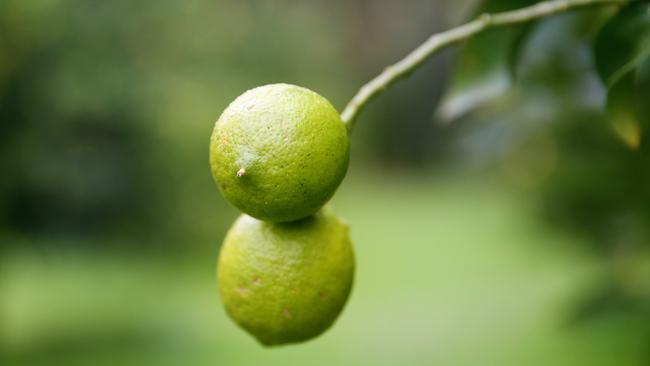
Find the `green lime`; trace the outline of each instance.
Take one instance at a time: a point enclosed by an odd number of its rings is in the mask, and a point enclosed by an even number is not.
[[[313,338],[324,332],[335,320],[345,305],[352,286],[354,269],[354,257],[347,226],[332,214],[320,212],[315,215],[298,221],[287,223],[273,223],[261,221],[242,214],[229,230],[220,252],[217,275],[221,298],[227,312],[235,322],[265,345],[276,345],[300,342]]]
[[[228,201],[246,214],[265,221],[282,222],[297,220],[315,213],[332,197],[347,171],[349,156],[349,143],[347,131],[337,111],[327,100],[316,93],[301,87],[285,84],[273,84],[252,89],[241,95],[227,107],[215,124],[210,145],[210,161],[212,174],[220,190]]]

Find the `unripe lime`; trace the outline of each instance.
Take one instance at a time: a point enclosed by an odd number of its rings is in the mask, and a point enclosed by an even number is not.
[[[354,265],[353,252],[347,226],[331,213],[318,213],[305,219],[288,223],[276,223],[264,222],[242,214],[228,232],[220,252],[217,275],[221,298],[230,317],[244,329],[265,345],[275,345],[300,342],[316,337],[327,329],[335,320],[343,308],[349,295],[353,281]]]
[[[337,111],[327,100],[316,93],[301,87],[285,84],[273,84],[252,89],[241,95],[227,107],[215,124],[210,145],[210,161],[212,174],[219,188],[227,200],[244,213],[262,220],[277,222],[293,221],[314,214],[331,198],[346,173],[349,157],[349,142],[346,129]]]

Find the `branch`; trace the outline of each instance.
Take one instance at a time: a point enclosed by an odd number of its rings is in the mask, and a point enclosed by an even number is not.
[[[630,2],[630,0],[551,0],[538,3],[534,5],[515,10],[492,14],[483,14],[473,21],[440,33],[435,34],[400,61],[386,68],[376,77],[361,87],[342,112],[341,117],[349,132],[353,129],[355,119],[364,106],[375,96],[399,79],[406,76],[413,71],[442,48],[465,40],[489,28],[504,26],[527,22],[579,7],[603,5],[622,4]]]

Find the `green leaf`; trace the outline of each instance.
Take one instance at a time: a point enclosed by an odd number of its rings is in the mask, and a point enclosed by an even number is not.
[[[634,73],[630,72],[621,77],[608,91],[606,112],[615,132],[629,148],[636,150],[640,147],[642,131],[642,124],[635,111],[637,102],[636,95],[633,91],[635,88],[634,77]]]
[[[514,64],[517,58],[521,45],[526,36],[529,25],[521,25],[506,28],[490,30],[478,35],[464,43],[457,55],[450,83],[442,99],[437,115],[444,120],[453,120],[467,113],[486,102],[500,95],[510,87],[513,77]],[[482,2],[474,12],[472,18],[484,13],[495,13],[527,6],[536,2],[532,0],[490,0]]]
[[[615,132],[628,147],[635,150],[640,148],[643,134],[650,129],[650,6],[646,3],[636,3],[624,8],[605,25],[598,36],[595,47],[596,67],[601,78],[607,87],[607,99],[606,112]]]
[[[599,35],[595,45],[596,65],[600,77],[608,86],[612,85],[620,78],[637,67],[650,53],[650,5],[643,3],[638,3],[624,8],[605,25]]]

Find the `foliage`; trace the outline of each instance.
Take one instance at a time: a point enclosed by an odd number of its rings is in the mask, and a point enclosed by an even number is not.
[[[463,59],[484,57],[489,59],[489,53],[480,53],[481,48],[469,43],[462,51],[448,100],[466,98],[476,120],[487,113],[493,119],[511,120],[526,114],[530,104],[535,104],[527,98],[546,98],[544,114],[534,114],[541,124],[519,121],[506,127],[520,132],[509,143],[514,146],[506,159],[506,170],[523,169],[530,176],[542,176],[541,180],[529,192],[537,197],[542,214],[554,227],[562,227],[589,239],[585,242],[600,256],[610,263],[610,270],[585,298],[574,314],[574,320],[594,321],[620,312],[632,312],[647,317],[650,312],[650,277],[646,271],[650,246],[650,147],[646,134],[650,125],[650,6],[646,1],[633,3],[620,9],[609,9],[605,11],[583,10],[583,15],[565,15],[562,20],[543,21],[527,33],[524,44],[506,43],[509,50],[519,52],[520,56],[513,65],[513,59],[501,59],[491,68],[484,70],[483,79],[475,76],[471,68],[465,75]],[[506,99],[476,100],[466,97],[475,88],[485,88],[483,84],[492,74],[513,68],[520,70],[517,81],[506,94],[510,101],[506,108],[495,108]],[[570,27],[561,29],[567,42],[573,37],[574,53],[564,44],[554,56],[564,57],[570,64],[544,59],[548,65],[541,68],[535,64],[534,56],[555,51],[559,41],[541,33],[545,25],[554,22],[556,30],[561,21]],[[592,95],[594,78],[599,77],[603,96]],[[589,50],[587,63],[578,51],[582,47]],[[492,86],[498,90],[506,84],[498,82]],[[482,50],[489,50],[489,43],[485,43]],[[539,93],[547,88],[551,93]]]
[[[439,117],[445,120],[451,120],[456,119],[471,111],[480,105],[498,97],[510,87],[514,77],[516,62],[531,25],[523,24],[510,27],[491,30],[478,35],[465,42],[458,54],[450,83],[441,102],[438,112]],[[535,0],[499,0],[480,2],[474,11],[472,17],[519,8],[535,3]]]
[[[650,74],[650,4],[639,3],[631,5],[623,9],[604,26],[598,37],[595,47],[595,61],[600,77],[608,88],[607,107],[607,113],[616,132],[631,149],[638,149],[641,144],[643,132],[650,128]]]

